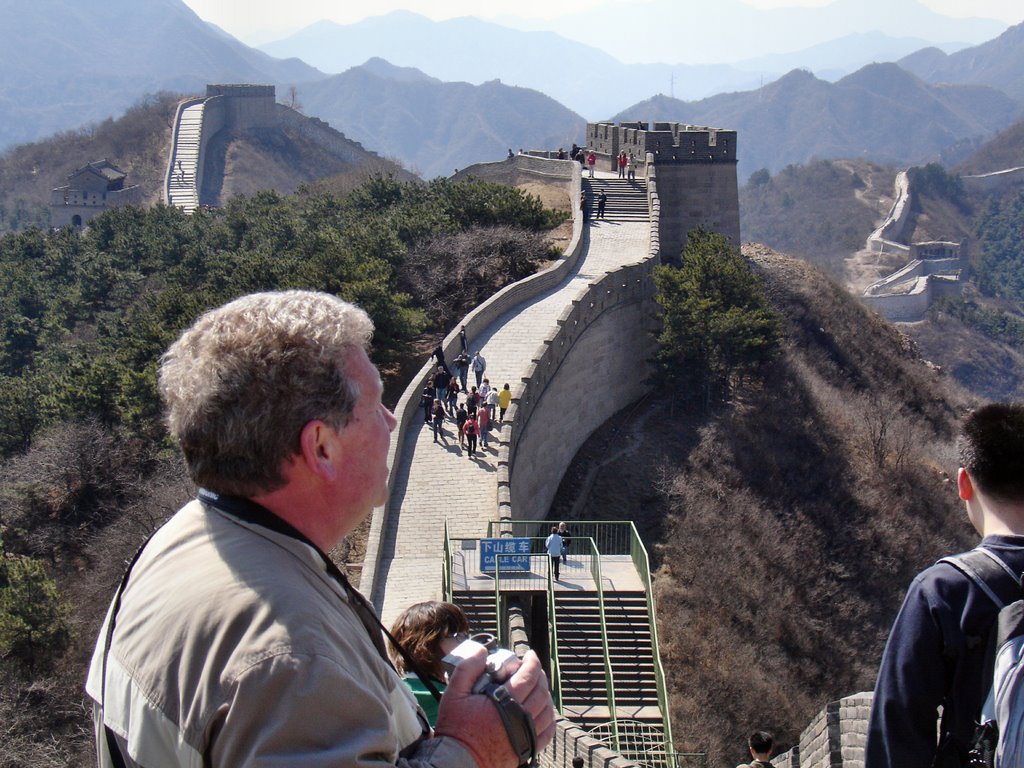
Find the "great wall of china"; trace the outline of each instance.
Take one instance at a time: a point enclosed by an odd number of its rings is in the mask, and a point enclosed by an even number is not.
[[[615,219],[587,224],[575,205],[572,241],[552,266],[502,290],[463,319],[473,349],[483,350],[493,385],[511,384],[514,399],[493,448],[468,465],[457,450],[430,444],[416,403],[433,366],[427,362],[410,383],[395,411],[398,422],[390,453],[392,496],[387,505],[374,512],[360,586],[388,623],[408,602],[441,596],[442,564],[437,542],[442,538],[473,540],[487,524],[544,518],[561,476],[580,445],[607,418],[642,395],[655,320],[651,276],[653,266],[681,251],[687,231],[698,225],[725,233],[738,246],[740,233],[735,167],[736,132],[667,123],[588,126],[588,144],[598,149],[601,182],[612,183],[613,158],[622,150],[639,155],[642,180],[623,192],[645,197],[649,216],[641,222]],[[258,86],[211,86],[206,98],[183,104],[178,119],[198,103],[205,107],[191,159],[179,128],[166,177],[166,199],[171,202],[175,171],[192,184],[180,206],[198,205],[203,179],[202,148],[219,131],[288,120],[338,149],[344,138],[324,123],[293,115]],[[859,693],[827,705],[804,730],[793,749],[772,761],[786,768],[861,768],[871,693]],[[524,155],[500,162],[475,166],[460,173],[514,183],[534,179],[561,186],[572,202],[588,187],[577,162]],[[589,766],[666,765],[663,758],[648,762],[633,753],[625,757],[569,719],[562,719],[555,739],[539,760],[545,768],[565,768],[578,756]],[[951,244],[898,244],[909,213],[909,191],[907,187],[884,224],[868,239],[878,247],[900,247],[910,256],[934,257],[930,249]],[[563,406],[576,393],[599,382],[602,393],[584,413]],[[455,330],[442,343],[448,360],[459,350]],[[446,481],[456,474],[462,479],[455,493]]]

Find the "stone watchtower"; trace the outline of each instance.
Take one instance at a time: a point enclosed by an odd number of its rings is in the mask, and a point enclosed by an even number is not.
[[[676,261],[685,243],[688,232],[698,227],[724,234],[735,247],[740,247],[740,233],[737,174],[737,131],[664,122],[652,124],[635,122],[622,124],[592,123],[587,126],[587,149],[593,149],[599,158],[598,167],[613,171],[615,159],[622,151],[634,156],[640,170],[647,170],[649,162],[656,168],[657,193],[660,200],[660,240],[663,261]]]

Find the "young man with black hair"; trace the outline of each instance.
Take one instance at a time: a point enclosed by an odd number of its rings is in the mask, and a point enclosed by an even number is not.
[[[774,742],[772,734],[766,731],[755,731],[748,739],[748,748],[752,758],[752,762],[739,765],[737,768],[771,768],[772,765],[770,761],[774,746]]]
[[[963,765],[992,677],[991,664],[985,660],[989,636],[999,610],[995,602],[953,563],[941,561],[921,572],[912,582],[890,634],[878,673],[865,753],[865,768],[925,768]],[[965,502],[968,519],[983,538],[980,547],[986,560],[1000,563],[990,589],[1011,599],[1021,591],[1014,581],[1024,567],[1024,405],[988,404],[966,416],[958,446],[961,467],[957,476],[958,495]]]

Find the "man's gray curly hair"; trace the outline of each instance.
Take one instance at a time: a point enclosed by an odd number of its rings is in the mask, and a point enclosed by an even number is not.
[[[332,295],[295,290],[247,295],[202,315],[164,354],[159,375],[159,390],[166,406],[169,431],[181,447],[192,479],[199,485],[222,494],[248,496],[282,487],[284,461],[298,453],[301,430],[310,420],[321,419],[338,430],[347,424],[360,393],[343,368],[350,352],[368,347],[374,324],[363,310]]]

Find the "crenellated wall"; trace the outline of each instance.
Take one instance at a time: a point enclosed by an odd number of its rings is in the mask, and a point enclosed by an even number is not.
[[[686,243],[688,233],[698,227],[723,234],[735,247],[739,247],[741,239],[736,169],[737,157],[737,131],[675,123],[641,123],[590,123],[587,130],[587,148],[596,151],[599,166],[612,171],[618,152],[631,153],[648,176],[655,166],[659,179],[659,194],[661,205],[659,232],[662,260],[675,262]]]
[[[522,520],[545,516],[562,477],[574,455],[588,436],[611,416],[647,392],[648,360],[654,355],[652,266],[657,262],[649,261],[607,274],[594,283],[583,298],[573,303],[558,321],[558,332],[535,351],[529,374],[523,378],[520,396],[513,402],[509,422],[502,430],[498,455],[498,484],[499,516]],[[586,408],[569,407],[584,397]]]
[[[811,722],[801,734],[798,745],[789,751],[772,759],[771,763],[779,768],[863,768],[869,716],[873,694],[864,691],[828,704]]]

